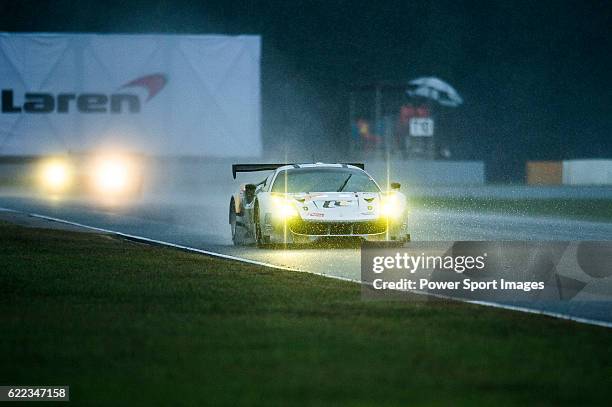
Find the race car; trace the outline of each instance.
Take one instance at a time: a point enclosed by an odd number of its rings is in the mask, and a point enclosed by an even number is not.
[[[310,164],[233,164],[232,169],[233,177],[242,172],[272,171],[265,179],[256,184],[242,184],[237,192],[231,197],[229,207],[229,221],[233,243],[237,245],[256,244],[261,247],[272,244],[306,243],[329,238],[358,238],[370,241],[389,241],[404,242],[410,239],[407,229],[408,206],[406,196],[399,191],[399,183],[391,183],[390,191],[382,191],[378,184],[364,169],[364,165],[343,163],[337,164],[314,163]]]

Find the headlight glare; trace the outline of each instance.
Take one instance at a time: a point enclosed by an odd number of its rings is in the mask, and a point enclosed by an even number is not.
[[[383,198],[381,202],[380,209],[380,214],[385,217],[391,217],[395,218],[401,215],[403,209],[401,201],[397,195],[390,195]]]
[[[131,182],[133,176],[131,167],[125,159],[111,156],[99,158],[95,164],[93,173],[94,183],[95,186],[98,191],[104,193],[118,193],[125,192]]]
[[[69,187],[72,181],[72,170],[69,164],[64,160],[56,159],[58,160],[51,160],[43,163],[40,174],[40,182],[43,187],[53,192],[58,192],[63,191]]]
[[[278,197],[272,197],[272,202],[275,214],[283,219],[288,219],[298,215],[298,211],[297,211],[295,203],[290,199]]]

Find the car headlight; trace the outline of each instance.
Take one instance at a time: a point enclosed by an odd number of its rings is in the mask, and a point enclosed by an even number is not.
[[[124,192],[130,186],[133,176],[133,171],[129,162],[121,157],[111,157],[100,157],[96,162],[93,169],[93,179],[95,188],[100,192],[105,193],[119,193]]]
[[[284,219],[288,219],[298,215],[298,211],[297,211],[295,203],[290,199],[278,197],[272,197],[272,203],[274,214]]]
[[[66,190],[70,185],[72,181],[72,170],[69,164],[64,160],[57,159],[55,160],[51,160],[43,163],[40,173],[40,182],[43,187],[53,192],[60,192]]]
[[[404,208],[401,199],[396,195],[390,195],[385,197],[381,200],[380,209],[380,214],[385,217],[395,218],[399,217],[402,213]]]

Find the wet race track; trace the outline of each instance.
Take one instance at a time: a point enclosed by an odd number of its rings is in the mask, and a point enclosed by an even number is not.
[[[253,247],[236,247],[232,245],[228,223],[227,204],[233,188],[218,188],[206,197],[194,196],[185,196],[172,202],[152,195],[128,206],[97,205],[83,200],[51,199],[31,196],[0,195],[0,207],[27,213],[34,213],[91,226],[267,263],[299,270],[331,275],[356,280],[360,280],[360,249],[358,245],[348,244],[292,248],[288,250],[280,249],[260,249]],[[588,240],[609,240],[612,236],[612,224],[543,217],[527,217],[445,211],[413,210],[409,222],[413,241],[452,240],[561,240],[565,241]],[[578,302],[536,305],[540,309],[585,318],[612,322],[612,309],[608,303],[599,301]],[[597,286],[603,284],[609,293],[610,281],[598,281]]]

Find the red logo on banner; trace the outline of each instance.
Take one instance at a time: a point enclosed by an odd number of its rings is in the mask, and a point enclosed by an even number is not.
[[[131,81],[123,85],[121,89],[128,87],[142,87],[148,90],[148,94],[146,101],[151,100],[156,94],[160,92],[167,83],[167,77],[163,74],[153,74],[144,76]]]

